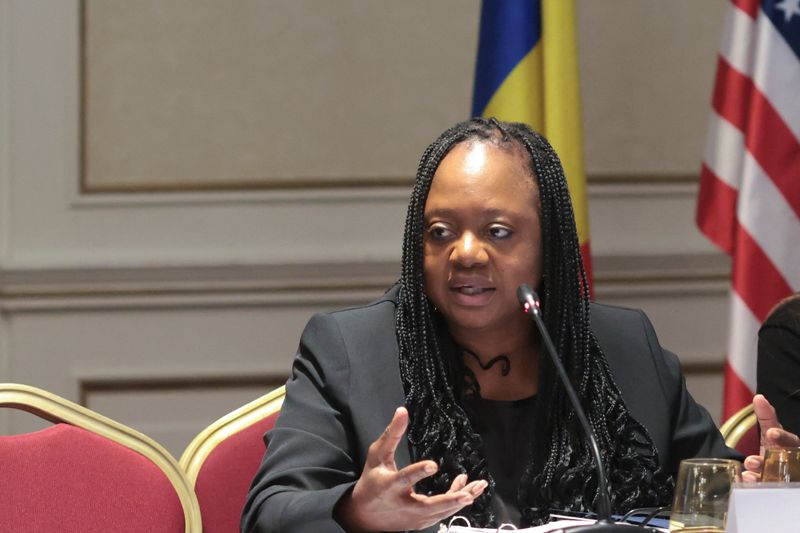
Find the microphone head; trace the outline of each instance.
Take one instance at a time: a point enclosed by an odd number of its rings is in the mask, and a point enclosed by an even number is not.
[[[539,298],[535,291],[531,287],[526,284],[522,284],[518,286],[516,293],[518,300],[524,311],[527,312],[531,311],[535,313],[538,312],[540,306],[539,302]]]

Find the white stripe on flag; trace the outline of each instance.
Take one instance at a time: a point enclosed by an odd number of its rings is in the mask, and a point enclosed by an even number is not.
[[[777,269],[795,291],[800,290],[800,246],[790,244],[788,240],[800,238],[800,220],[781,193],[748,151],[744,159],[742,184],[739,193],[737,208],[737,217],[740,223],[755,239]],[[755,277],[759,274],[754,272],[748,274]]]
[[[752,43],[755,32],[755,24],[752,18],[734,5],[729,3],[723,28],[723,34],[720,54],[735,69],[749,77],[751,76],[754,56]]]
[[[748,387],[752,391],[756,391],[756,371],[757,335],[760,324],[758,320],[744,302],[735,291],[731,290],[729,345],[728,361],[732,369]]]
[[[734,189],[739,189],[742,176],[741,170],[745,151],[744,138],[742,132],[712,109],[709,122],[709,132],[704,155],[704,161],[709,168],[721,180]]]
[[[800,62],[792,49],[770,20],[759,9],[758,28],[756,44],[755,64],[752,77],[755,84],[777,110],[794,135],[796,139],[800,140],[800,78]]]

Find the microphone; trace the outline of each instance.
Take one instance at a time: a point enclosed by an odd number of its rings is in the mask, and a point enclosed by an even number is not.
[[[570,532],[593,533],[631,533],[632,527],[640,531],[656,533],[655,529],[629,524],[614,522],[611,518],[611,509],[609,489],[598,444],[581,404],[553,344],[541,315],[540,301],[536,293],[526,284],[522,284],[517,289],[517,297],[524,311],[531,316],[541,335],[545,347],[564,387],[578,419],[590,445],[596,467],[598,483],[600,488],[598,498],[598,521],[594,524],[572,527],[568,528]]]

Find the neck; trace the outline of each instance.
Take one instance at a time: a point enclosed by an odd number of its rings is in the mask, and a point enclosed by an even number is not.
[[[458,347],[470,351],[460,354],[466,367],[474,374],[480,387],[481,397],[486,399],[511,401],[526,398],[536,394],[538,387],[539,351],[539,338],[529,323],[525,323],[525,327],[515,327],[509,331],[489,332],[473,331],[450,331]]]

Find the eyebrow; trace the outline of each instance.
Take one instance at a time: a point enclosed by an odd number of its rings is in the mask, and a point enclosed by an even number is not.
[[[452,217],[458,214],[460,210],[448,208],[437,208],[423,214],[425,219],[435,217]],[[506,209],[494,208],[490,208],[481,211],[481,215],[490,217],[494,217],[502,215],[515,215],[516,213]]]

